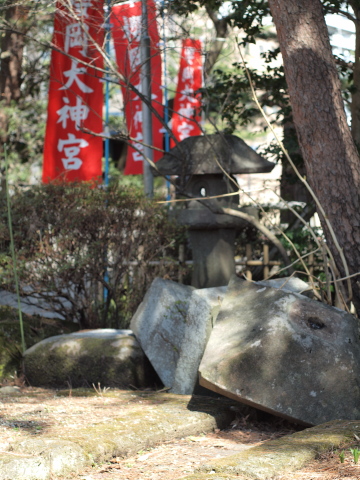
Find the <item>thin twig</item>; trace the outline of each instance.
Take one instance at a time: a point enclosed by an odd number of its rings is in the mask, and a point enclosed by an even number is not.
[[[290,260],[285,249],[281,243],[275,235],[266,227],[262,224],[254,217],[244,212],[230,208],[224,207],[220,209],[226,214],[241,218],[248,222],[260,231],[277,247],[285,262],[291,274],[293,270],[290,266]]]

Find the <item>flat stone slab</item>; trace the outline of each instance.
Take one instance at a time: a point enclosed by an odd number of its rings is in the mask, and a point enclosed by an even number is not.
[[[0,455],[0,480],[24,479],[39,480],[53,478],[53,475],[68,475],[78,473],[91,463],[89,457],[80,446],[70,441],[66,441],[59,439],[43,438],[45,439],[36,438],[30,439],[15,445],[16,452],[11,451],[6,456]]]
[[[62,388],[70,387],[74,388],[101,384],[102,387],[127,387],[131,385],[137,387],[153,386],[159,380],[131,330],[98,329],[90,331],[78,332],[50,337],[34,345],[24,353],[24,366],[26,376],[31,385],[36,386]]]
[[[51,437],[46,434],[46,429],[39,435],[22,442],[14,442],[0,453],[0,480],[51,480],[55,475],[71,477],[93,462],[99,463],[109,461],[112,457],[132,455],[140,450],[152,447],[161,442],[212,431],[217,428],[227,428],[240,407],[234,401],[214,398],[181,396],[157,392],[150,393],[131,391],[104,392],[104,401],[108,397],[118,397],[121,405],[131,404],[135,397],[146,398],[145,404],[139,405],[109,422],[80,428],[75,431],[59,430],[57,435],[53,433]],[[181,480],[229,480],[235,478],[239,480],[267,480],[303,467],[307,462],[313,460],[318,454],[339,447],[345,442],[354,440],[354,435],[360,436],[360,421],[350,421],[338,420],[283,437],[220,459],[213,459],[200,466],[197,472]],[[94,390],[72,390],[72,396],[94,395]],[[70,393],[66,391],[62,394],[66,396]]]
[[[360,419],[360,349],[358,320],[351,315],[303,296],[243,281],[234,276],[229,285],[199,368],[201,385],[241,402],[306,425],[315,425],[339,418]]]
[[[21,297],[20,304],[21,311],[26,314],[31,315],[39,315],[46,318],[53,318],[64,319],[61,315],[55,312],[53,312],[50,305],[40,298],[34,295],[27,297]],[[18,310],[18,304],[17,295],[10,292],[4,290],[0,290],[0,305],[5,305],[13,308]],[[64,300],[64,305],[66,305],[66,301]]]
[[[13,443],[8,447],[9,451],[0,453],[0,480],[49,480],[56,475],[68,475],[79,472],[93,462],[98,463],[108,461],[113,457],[131,455],[142,449],[149,448],[161,442],[212,431],[217,428],[226,428],[235,417],[234,402],[223,398],[219,399],[202,397],[177,396],[172,394],[152,393],[146,395],[152,399],[157,408],[145,408],[139,405],[129,415],[113,418],[111,422],[97,424],[69,432],[65,428],[60,436],[50,438],[44,435],[18,443]],[[134,396],[143,395],[133,391],[120,396],[120,401],[129,402]],[[72,393],[76,395],[76,390]]]
[[[355,435],[360,436],[360,422],[337,420],[298,432],[294,434],[266,442],[262,445],[251,448],[234,455],[211,461],[201,466],[195,474],[184,477],[180,480],[226,480],[235,478],[239,480],[268,480],[298,470],[314,459],[320,454],[340,446],[344,441],[353,440]]]
[[[0,395],[15,396],[21,395],[21,390],[19,387],[15,386],[5,386],[0,388]]]
[[[170,281],[157,278],[151,285],[133,318],[130,325],[145,353],[165,386],[170,387],[173,394],[192,394],[197,380],[197,371],[208,339],[227,287],[217,287],[205,289],[197,289]]]

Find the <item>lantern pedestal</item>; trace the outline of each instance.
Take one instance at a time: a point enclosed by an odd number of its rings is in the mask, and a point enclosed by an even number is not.
[[[259,155],[241,139],[233,135],[219,134],[188,137],[167,153],[157,162],[153,171],[155,175],[177,175],[177,196],[189,197],[189,202],[184,202],[184,208],[171,210],[171,214],[179,223],[188,227],[190,244],[192,249],[194,266],[192,278],[192,285],[198,288],[207,288],[227,285],[231,277],[235,272],[235,264],[234,253],[236,232],[244,228],[248,223],[244,220],[230,215],[215,213],[224,207],[240,210],[257,217],[257,209],[252,207],[239,208],[240,201],[237,183],[233,175],[245,173],[259,173],[270,172],[275,166]]]

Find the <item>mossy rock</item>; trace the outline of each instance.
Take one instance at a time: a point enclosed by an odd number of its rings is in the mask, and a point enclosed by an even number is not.
[[[218,474],[220,479],[229,475],[236,475],[242,478],[257,480],[267,480],[300,469],[317,456],[340,446],[358,435],[360,428],[360,421],[335,420],[277,439],[269,441],[236,454],[221,458],[217,458],[209,461],[198,468],[198,476],[184,477],[180,480],[207,480],[206,474],[211,472]]]
[[[70,387],[74,388],[99,384],[103,387],[141,387],[154,386],[159,380],[132,332],[127,330],[99,329],[52,337],[44,340],[27,350],[24,355],[24,369],[27,380],[34,386],[58,388]]]
[[[20,372],[22,367],[22,349],[20,323],[17,310],[11,307],[4,306],[0,306],[0,381],[1,381]],[[41,317],[38,315],[31,316],[23,313],[22,317],[24,329],[25,345],[30,347],[44,339],[55,335],[74,332],[78,329],[78,325],[72,322],[65,321],[58,319],[49,319]]]

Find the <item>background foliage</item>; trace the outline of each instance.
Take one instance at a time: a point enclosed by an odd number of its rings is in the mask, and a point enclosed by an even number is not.
[[[106,190],[86,184],[59,184],[37,186],[25,191],[17,191],[12,199],[12,209],[15,246],[18,258],[18,272],[21,283],[21,294],[25,296],[36,296],[47,302],[53,311],[58,312],[67,320],[78,321],[80,328],[94,328],[105,327],[126,328],[130,319],[151,282],[157,276],[177,280],[179,265],[177,259],[177,245],[183,234],[183,230],[167,220],[167,211],[146,199],[135,188],[119,189],[112,187]],[[7,290],[13,289],[13,280],[9,233],[7,228],[5,201],[1,205],[0,247],[1,253],[1,282]],[[107,294],[104,301],[103,294],[105,287]]]

